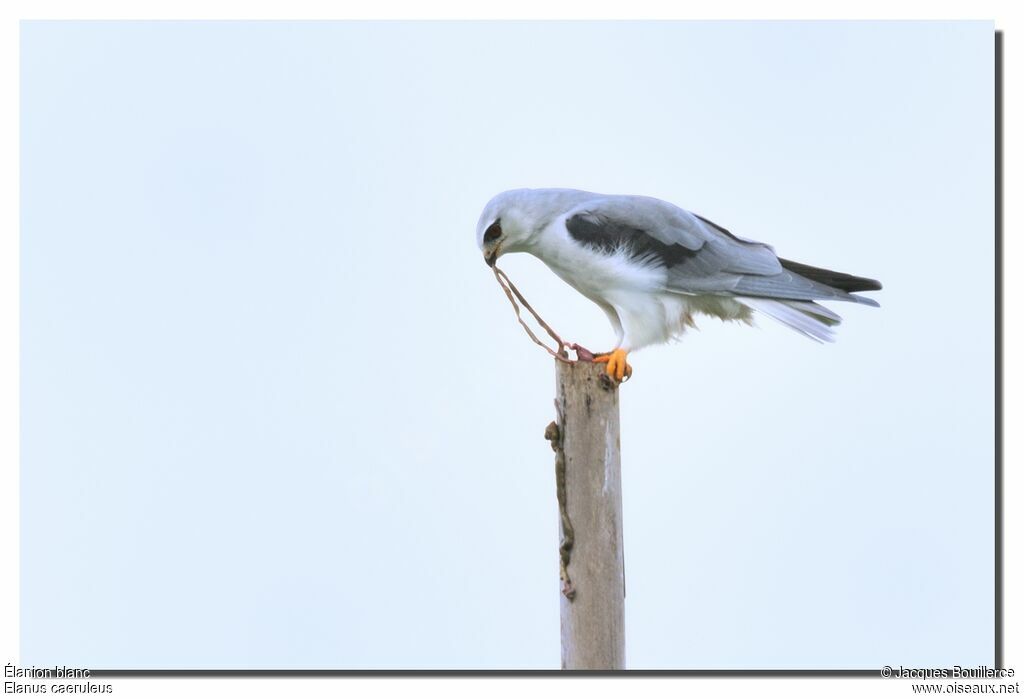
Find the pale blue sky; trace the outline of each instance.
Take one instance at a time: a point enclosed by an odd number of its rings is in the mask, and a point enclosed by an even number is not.
[[[875,668],[884,664],[927,667],[992,663],[993,313],[993,28],[991,23],[25,23],[22,32],[22,664],[158,668],[555,668],[559,662],[556,506],[550,448],[540,435],[552,416],[553,372],[550,359],[527,341],[473,243],[477,215],[493,193],[517,186],[559,186],[660,196],[776,248],[783,257],[882,279],[881,309],[835,306],[845,317],[837,345],[819,346],[765,319],[754,329],[707,320],[680,344],[641,351],[621,395],[628,663],[633,668]],[[567,337],[600,348],[613,339],[604,315],[530,257],[502,264],[549,321]]]

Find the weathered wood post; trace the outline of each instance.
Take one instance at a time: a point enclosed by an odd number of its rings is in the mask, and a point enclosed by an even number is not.
[[[561,599],[561,640],[562,668],[568,670],[618,670],[624,668],[625,651],[624,632],[624,577],[618,387],[606,375],[604,365],[587,362],[567,363],[556,360],[557,422],[550,425],[546,434],[556,454],[556,473],[560,514],[562,594]]]

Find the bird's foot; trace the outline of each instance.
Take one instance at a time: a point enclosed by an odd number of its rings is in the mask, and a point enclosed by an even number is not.
[[[591,362],[595,361],[595,354],[578,343],[573,343],[568,345],[568,349],[575,351],[578,361],[582,361]]]
[[[593,358],[594,363],[607,363],[606,371],[608,375],[620,383],[632,376],[632,368],[627,362],[627,351],[620,348],[613,351],[607,354],[597,356]]]

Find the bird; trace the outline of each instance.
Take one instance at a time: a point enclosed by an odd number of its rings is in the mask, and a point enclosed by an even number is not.
[[[498,259],[506,253],[529,253],[541,260],[552,272],[603,310],[617,337],[614,349],[593,355],[593,361],[606,364],[606,373],[619,383],[633,374],[627,355],[643,347],[680,338],[698,314],[752,324],[753,313],[761,313],[818,342],[832,342],[841,317],[817,301],[843,301],[878,307],[876,300],[853,293],[880,290],[883,286],[876,280],[778,258],[772,246],[736,235],[706,218],[659,199],[635,195],[608,195],[572,189],[515,189],[499,193],[485,205],[476,227],[477,243],[487,265],[494,268]]]

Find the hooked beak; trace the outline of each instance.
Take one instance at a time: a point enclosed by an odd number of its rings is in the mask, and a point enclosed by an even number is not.
[[[484,250],[484,257],[486,264],[490,267],[494,267],[497,259],[501,251],[501,245],[499,240],[492,248]]]

